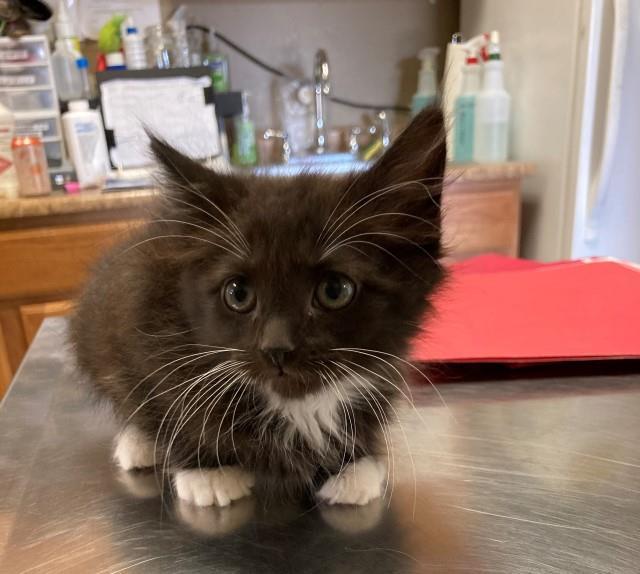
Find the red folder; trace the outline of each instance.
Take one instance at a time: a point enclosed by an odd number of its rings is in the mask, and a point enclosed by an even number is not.
[[[547,264],[492,255],[478,257],[452,266],[448,282],[435,297],[435,315],[428,319],[421,334],[415,340],[412,352],[412,360],[423,362],[476,363],[481,362],[530,363],[582,360],[640,358],[640,267],[612,260],[600,259]]]

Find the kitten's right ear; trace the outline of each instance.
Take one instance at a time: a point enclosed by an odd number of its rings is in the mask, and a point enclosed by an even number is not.
[[[180,197],[191,203],[200,203],[193,198],[199,194],[206,194],[207,200],[212,201],[221,208],[228,206],[238,194],[238,190],[234,186],[235,179],[233,175],[222,173],[208,168],[178,151],[164,140],[153,133],[148,133],[150,140],[150,148],[161,169],[160,178],[165,194],[170,197]]]
[[[210,170],[180,152],[165,141],[153,133],[149,133],[150,143],[150,148],[154,156],[162,170],[162,175],[167,179],[167,183],[174,183],[183,185],[189,182],[196,180],[206,179],[210,175]]]

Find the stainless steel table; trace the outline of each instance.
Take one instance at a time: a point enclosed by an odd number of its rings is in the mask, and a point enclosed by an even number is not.
[[[0,411],[0,573],[141,573],[154,572],[365,573],[481,572],[502,573],[640,573],[640,377],[631,376],[441,385],[447,410],[427,386],[414,391],[417,413],[408,409],[402,415],[408,450],[401,431],[396,431],[396,484],[391,498],[362,508],[336,507],[305,508],[294,505],[267,509],[253,497],[222,509],[199,509],[169,501],[162,507],[153,474],[118,474],[109,458],[114,425],[107,411],[94,406],[77,380],[64,347],[65,322],[50,319],[39,334]]]

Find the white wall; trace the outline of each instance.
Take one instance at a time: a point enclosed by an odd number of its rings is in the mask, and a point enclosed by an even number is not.
[[[186,4],[193,21],[215,27],[231,39],[277,67],[297,67],[308,76],[312,74],[314,53],[319,48],[327,49],[332,72],[332,87],[335,94],[350,99],[382,104],[397,103],[408,104],[416,86],[418,65],[416,54],[422,48],[433,44],[444,46],[458,26],[458,0],[328,0],[319,1],[305,0],[187,0]],[[232,88],[252,92],[252,108],[258,125],[264,127],[276,123],[271,96],[273,77],[225,48],[230,57]],[[333,105],[331,116],[334,125],[360,124],[362,112]]]
[[[527,180],[524,186],[524,198],[522,252],[523,256],[546,260],[560,259],[568,254],[563,253],[564,232],[571,233],[565,228],[566,172],[570,150],[574,77],[578,28],[579,0],[461,0],[460,18],[462,32],[467,37],[493,29],[500,30],[506,71],[506,85],[513,98],[511,151],[513,159],[534,162],[537,168],[536,175]]]

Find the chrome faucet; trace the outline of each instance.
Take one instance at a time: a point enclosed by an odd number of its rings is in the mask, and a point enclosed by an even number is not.
[[[327,118],[328,98],[330,94],[329,67],[328,57],[325,50],[321,49],[315,53],[314,68],[315,106],[315,152],[319,154],[326,152],[327,138]]]

